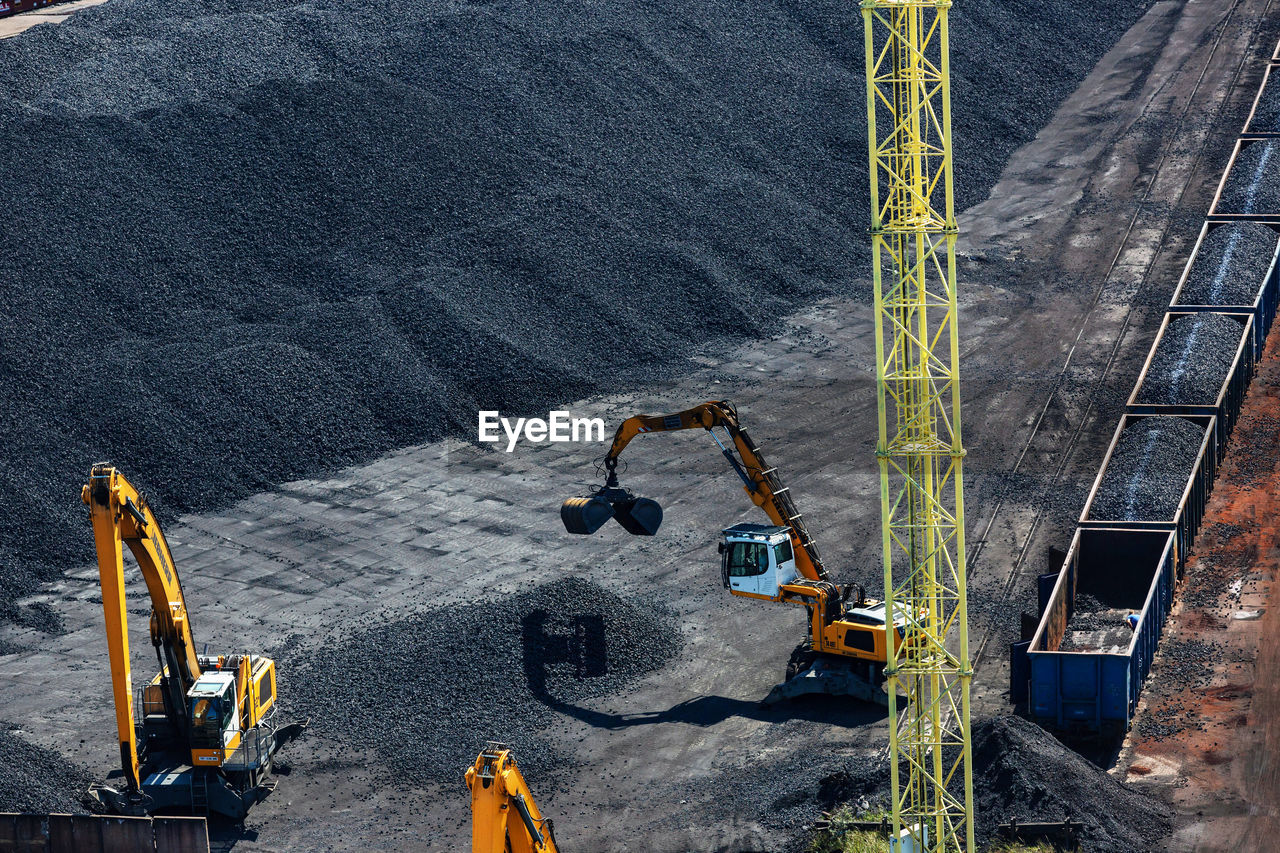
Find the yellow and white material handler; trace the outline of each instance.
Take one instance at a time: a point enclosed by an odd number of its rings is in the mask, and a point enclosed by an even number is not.
[[[869,598],[858,584],[837,585],[827,571],[807,527],[776,467],[767,462],[762,451],[740,424],[736,408],[729,402],[712,400],[681,412],[665,415],[635,415],[621,422],[603,464],[607,481],[589,496],[568,498],[561,506],[561,518],[568,533],[590,535],[612,518],[633,535],[655,535],[662,522],[662,508],[655,500],[636,496],[619,485],[618,474],[619,456],[637,435],[698,429],[708,432],[741,481],[748,498],[764,511],[773,525],[740,523],[723,529],[720,545],[722,585],[733,595],[772,602],[803,605],[808,611],[808,636],[792,654],[784,680],[763,700],[767,704],[815,693],[847,696],[882,705],[889,701],[882,684],[891,641],[895,651],[905,643],[905,615],[895,607],[894,631],[888,630],[885,604]]]
[[[96,784],[89,792],[112,811],[129,815],[173,810],[204,815],[212,813],[242,820],[250,806],[274,786],[267,781],[275,751],[306,725],[275,726],[276,672],[274,660],[255,654],[206,655],[196,651],[188,609],[173,559],[155,516],[143,497],[114,466],[95,464],[82,491],[82,501],[89,506],[99,568],[120,753],[125,789]],[[135,556],[151,599],[150,637],[158,659],[159,672],[140,690],[136,705],[132,682],[124,578],[123,545]]]

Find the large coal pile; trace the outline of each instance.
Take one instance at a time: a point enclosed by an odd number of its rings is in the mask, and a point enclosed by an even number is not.
[[[1280,141],[1258,141],[1243,148],[1237,157],[1228,175],[1216,212],[1231,214],[1263,214],[1280,212]]]
[[[1172,520],[1193,470],[1205,432],[1194,423],[1178,417],[1148,417],[1132,424],[1120,435],[1090,509],[1089,518],[1099,520]]]
[[[84,770],[70,763],[54,752],[36,746],[23,738],[9,726],[0,724],[0,812],[69,813],[88,813],[92,802],[87,795],[92,780]]]
[[[0,430],[7,481],[19,496],[0,535],[0,598],[7,601],[92,552],[77,502],[80,480],[92,462],[109,459],[146,484],[169,513],[210,508],[280,482],[370,458],[388,449],[452,434],[473,436],[478,407],[530,414],[589,393],[649,380],[680,367],[701,344],[766,336],[787,312],[820,295],[848,290],[865,264],[866,186],[862,19],[856,4],[708,0],[590,3],[443,4],[426,0],[114,0],[0,44],[0,123],[11,143],[0,154],[5,183],[0,220],[0,338],[3,342]],[[1087,7],[1064,0],[1017,3],[975,0],[953,14],[953,78],[961,206],[982,198],[1010,152],[1029,139],[1149,2]]]
[[[1211,405],[1215,403],[1228,374],[1240,344],[1243,330],[1240,323],[1220,314],[1201,313],[1174,319],[1167,327],[1138,392],[1137,401],[1142,403],[1172,405]]]
[[[1231,223],[1215,227],[1206,233],[1179,296],[1180,305],[1199,305],[1251,306],[1254,302],[1275,256],[1279,236],[1276,231],[1260,223]]]
[[[312,717],[311,733],[338,745],[376,752],[379,762],[398,777],[418,782],[454,782],[490,739],[512,745],[523,766],[549,772],[562,760],[537,733],[557,719],[553,709],[621,690],[640,676],[665,666],[681,649],[681,636],[670,614],[650,604],[626,600],[586,580],[569,578],[487,602],[436,610],[391,623],[377,623],[314,648],[289,647],[282,653],[280,694],[299,715]]]
[[[998,825],[1012,819],[1022,821],[1056,821],[1070,818],[1083,824],[1081,851],[1111,852],[1121,850],[1150,850],[1168,835],[1171,825],[1167,806],[1120,783],[1033,723],[1016,716],[1001,716],[982,721],[973,727],[974,794],[979,834],[984,842],[993,836]]]

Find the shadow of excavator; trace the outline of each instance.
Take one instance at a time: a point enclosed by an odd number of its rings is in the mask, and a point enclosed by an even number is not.
[[[609,673],[608,640],[604,616],[592,614],[575,616],[572,625],[557,630],[548,628],[549,614],[544,610],[535,610],[523,617],[521,631],[523,665],[528,685],[535,698],[552,709],[597,728],[621,729],[642,725],[677,723],[702,727],[713,726],[735,717],[770,722],[801,719],[849,727],[871,724],[887,718],[887,708],[833,696],[809,696],[770,706],[754,701],[721,696],[702,696],[683,701],[663,710],[627,713],[614,713],[595,710],[553,696],[548,687],[548,668],[556,667],[572,668],[575,678],[582,680],[603,677]]]

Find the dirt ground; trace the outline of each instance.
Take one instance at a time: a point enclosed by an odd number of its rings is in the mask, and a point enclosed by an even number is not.
[[[1187,565],[1179,602],[1171,617],[1139,710],[1139,720],[1117,770],[1129,781],[1170,794],[1179,820],[1170,849],[1180,851],[1266,851],[1274,849],[1280,786],[1276,762],[1277,667],[1280,654],[1275,610],[1270,605],[1280,567],[1276,522],[1280,474],[1280,341],[1272,337],[1261,361],[1206,513],[1204,536]]]
[[[777,680],[802,629],[800,612],[728,598],[719,585],[714,544],[720,527],[756,517],[705,435],[638,439],[628,451],[627,486],[663,501],[667,517],[660,536],[640,542],[617,531],[571,540],[559,525],[558,503],[591,480],[599,445],[525,445],[508,454],[453,441],[408,448],[329,480],[292,483],[216,514],[188,517],[168,531],[201,642],[212,648],[275,647],[293,633],[315,641],[383,619],[579,573],[623,594],[658,599],[677,609],[686,641],[681,658],[628,692],[564,709],[553,735],[583,766],[570,778],[530,780],[565,847],[584,850],[779,850],[794,842],[800,827],[775,822],[779,773],[797,774],[796,789],[881,751],[887,736],[882,711],[827,701],[766,713],[757,704]],[[975,616],[976,714],[1007,710],[1007,647],[1050,546],[1063,546],[1195,236],[1276,37],[1267,0],[1159,2],[1104,59],[1036,140],[1017,152],[990,199],[963,215],[962,332],[972,599],[988,602]],[[781,469],[835,573],[875,588],[879,564],[870,306],[831,300],[797,313],[775,341],[751,341],[676,382],[566,406],[576,414],[616,420],[637,411],[670,411],[712,397],[734,401],[755,438]],[[361,752],[326,750],[309,738],[290,745],[278,790],[252,812],[244,830],[220,834],[221,847],[239,851],[464,848],[469,832],[465,788],[457,786],[402,791]],[[11,627],[0,638],[30,650],[0,658],[4,718],[22,721],[27,735],[104,775],[112,766],[110,698],[93,567],[84,567],[40,596],[61,614],[68,633],[53,639]],[[145,600],[136,600],[134,650],[147,654]],[[503,732],[476,731],[476,750]],[[795,770],[792,755],[812,756],[812,765]]]
[[[107,2],[107,0],[71,0],[63,3],[0,19],[0,39],[7,38],[17,35],[37,25],[45,23],[58,24],[77,11]]]

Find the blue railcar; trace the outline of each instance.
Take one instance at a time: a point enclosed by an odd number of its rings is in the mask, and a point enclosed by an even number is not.
[[[1134,529],[1078,529],[1041,620],[1026,652],[1029,665],[1028,711],[1032,719],[1046,727],[1069,733],[1105,735],[1127,731],[1171,606],[1176,578],[1176,532]],[[1092,623],[1087,631],[1071,625],[1077,597],[1085,595],[1106,605],[1115,622]]]

